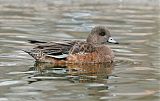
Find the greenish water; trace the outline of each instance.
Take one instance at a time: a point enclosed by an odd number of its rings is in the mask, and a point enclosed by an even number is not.
[[[100,3],[80,1],[81,2],[71,2],[70,0],[64,1],[63,0],[51,2],[51,0],[37,2],[37,1],[30,2],[28,1],[15,2],[8,0],[0,1],[0,75],[0,101],[83,101],[138,101],[159,101],[160,87],[159,83],[160,51],[159,47],[160,45],[160,24],[159,9],[158,5],[129,5],[121,3],[115,4]],[[116,56],[114,64],[110,65],[106,64],[98,65],[71,65],[60,67],[51,68],[50,64],[36,64],[32,58],[27,54],[20,50],[33,47],[27,43],[27,40],[32,39],[48,41],[66,39],[72,40],[73,39],[85,39],[93,26],[96,25],[107,25],[113,36],[120,44],[116,45],[110,45]]]

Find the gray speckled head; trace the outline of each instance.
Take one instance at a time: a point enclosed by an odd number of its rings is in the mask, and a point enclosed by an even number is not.
[[[95,27],[91,30],[91,32],[88,37],[86,41],[89,43],[103,44],[107,42],[113,43],[117,43],[114,39],[113,41],[113,37],[112,39],[109,31],[107,27],[103,26],[97,26]]]

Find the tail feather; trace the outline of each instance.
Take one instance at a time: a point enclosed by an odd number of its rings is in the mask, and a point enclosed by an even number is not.
[[[34,53],[30,50],[21,50],[27,53],[31,56],[36,60],[37,60],[36,55],[38,55]]]
[[[31,40],[29,40],[28,39],[29,43],[33,44],[40,43],[47,43],[43,41]]]
[[[21,50],[29,54],[31,53],[31,50]]]

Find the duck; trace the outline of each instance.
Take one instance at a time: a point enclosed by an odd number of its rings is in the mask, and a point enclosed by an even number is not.
[[[118,42],[114,40],[111,36],[110,32],[106,26],[95,26],[91,31],[87,38],[84,41],[80,40],[69,40],[53,41],[49,42],[33,40],[28,40],[29,42],[30,43],[35,45],[35,47],[31,49],[27,50],[23,50],[35,59],[35,61],[40,62],[50,63],[57,64],[83,64],[90,63],[94,64],[101,63],[112,63],[114,59],[115,56],[112,50],[107,44],[107,43],[111,43],[118,44]]]

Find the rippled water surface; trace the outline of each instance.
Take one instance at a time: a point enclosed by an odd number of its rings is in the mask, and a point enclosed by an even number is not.
[[[159,80],[160,54],[160,28],[159,7],[155,5],[126,4],[124,3],[112,4],[96,2],[89,2],[72,0],[62,0],[58,1],[46,0],[45,2],[42,0],[29,1],[19,0],[1,0],[0,3],[0,74],[0,101],[83,101],[138,101],[158,101],[160,92]],[[113,36],[120,44],[116,45],[110,45],[116,54],[115,63],[111,64],[82,65],[54,66],[47,64],[35,63],[32,57],[22,51],[22,49],[33,47],[27,43],[27,40],[32,39],[50,41],[57,39],[66,39],[70,40],[75,39],[82,39],[86,38],[91,29],[94,25],[107,25]]]

